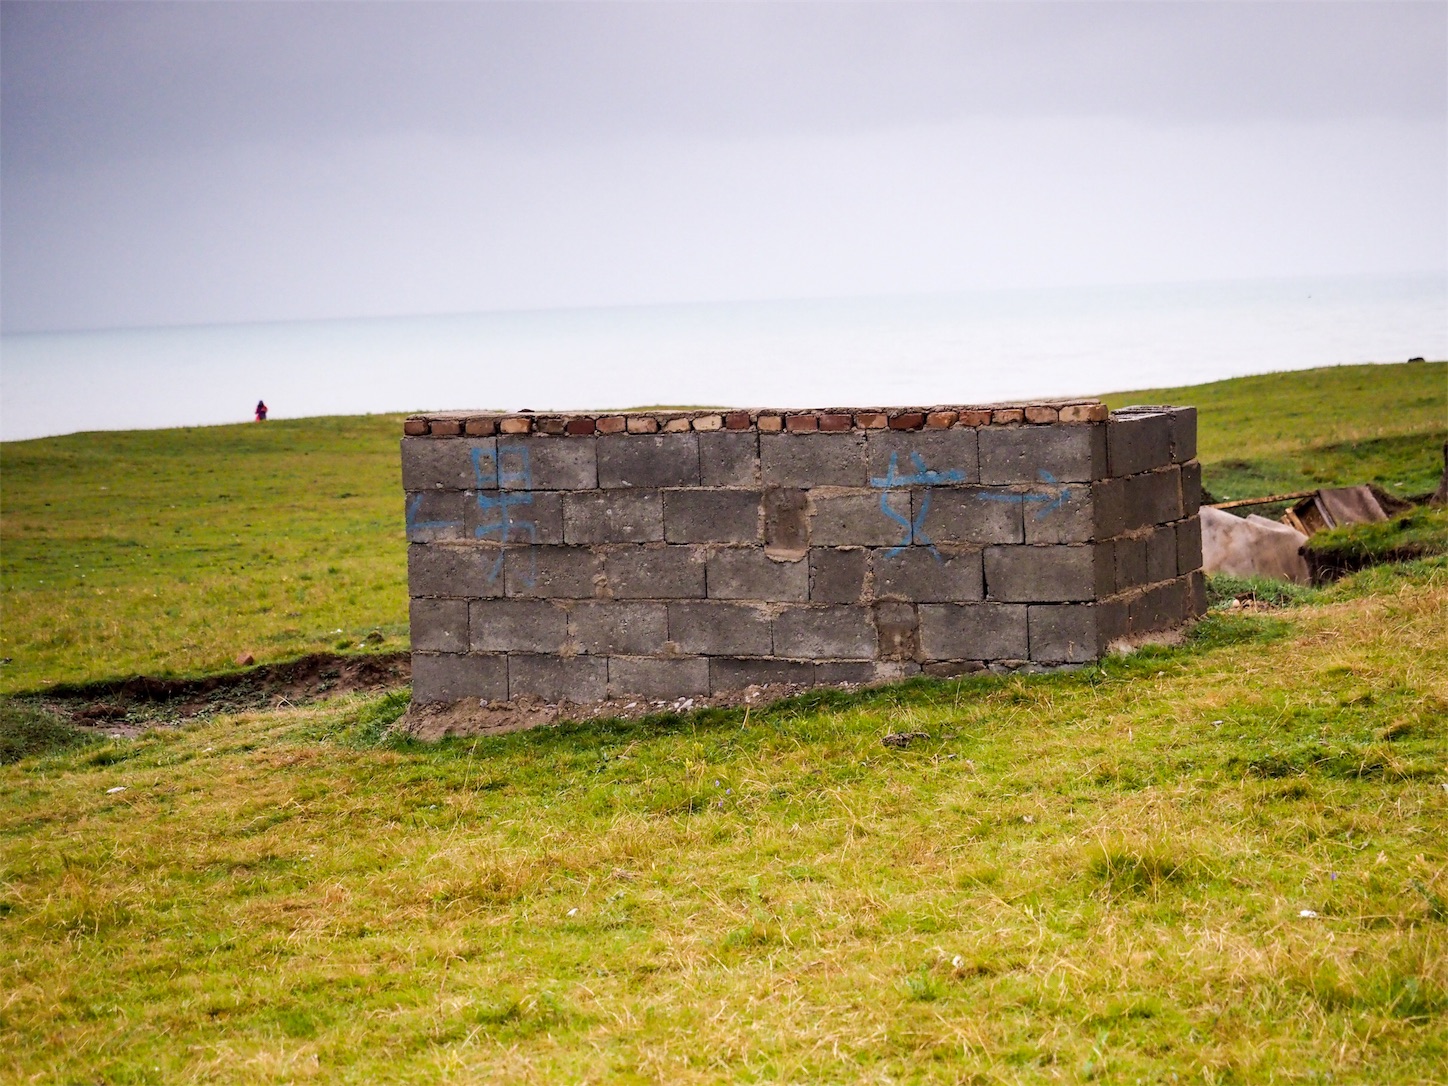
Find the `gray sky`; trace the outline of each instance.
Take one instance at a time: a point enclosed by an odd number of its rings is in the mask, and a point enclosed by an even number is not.
[[[4,3],[0,32],[0,294],[6,331],[1215,278],[1443,270],[1448,264],[1448,3],[805,5]]]

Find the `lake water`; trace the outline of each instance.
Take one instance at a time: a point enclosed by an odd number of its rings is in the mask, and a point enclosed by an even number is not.
[[[542,311],[4,336],[0,346],[0,437],[11,440],[86,430],[150,428],[246,421],[257,398],[265,398],[275,418],[452,408],[598,409],[667,404],[766,406],[890,405],[982,402],[1190,384],[1246,374],[1335,364],[1448,358],[1448,275],[1423,275],[982,292],[941,295]]]

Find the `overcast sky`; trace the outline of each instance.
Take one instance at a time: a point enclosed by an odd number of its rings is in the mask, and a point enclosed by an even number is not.
[[[507,309],[1301,275],[1443,271],[1448,264],[1448,4],[594,4],[112,3],[4,3],[0,40],[0,295],[6,332]]]

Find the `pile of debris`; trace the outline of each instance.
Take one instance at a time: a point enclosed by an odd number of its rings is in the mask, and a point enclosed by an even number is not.
[[[1260,576],[1306,585],[1321,581],[1343,571],[1335,569],[1315,568],[1307,541],[1316,533],[1348,525],[1383,522],[1414,507],[1413,502],[1403,501],[1372,485],[1321,489],[1217,503],[1200,508],[1203,546],[1203,568],[1206,573],[1249,577]],[[1278,522],[1255,514],[1240,517],[1226,510],[1285,502],[1294,501]],[[1431,505],[1448,505],[1448,442],[1444,446],[1445,468],[1437,492],[1428,499]]]

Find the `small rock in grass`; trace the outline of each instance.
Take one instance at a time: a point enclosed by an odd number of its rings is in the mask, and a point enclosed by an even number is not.
[[[116,786],[106,790],[106,794],[117,794],[126,790],[126,786]]]
[[[242,652],[235,657],[234,662],[237,666],[249,666],[255,663],[254,655],[249,652]]]
[[[907,747],[915,740],[929,738],[928,733],[922,732],[907,732],[905,733],[893,733],[883,736],[881,741],[884,746],[900,749]]]

